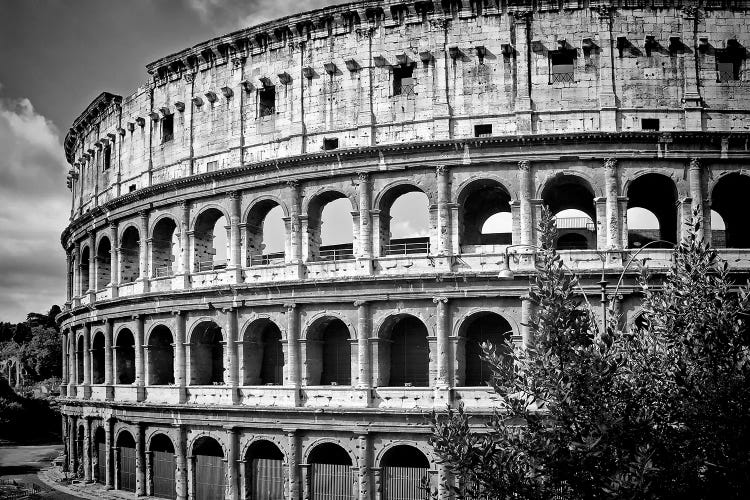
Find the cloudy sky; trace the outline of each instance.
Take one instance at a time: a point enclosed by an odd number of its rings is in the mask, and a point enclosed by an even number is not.
[[[46,0],[0,0],[0,321],[21,321],[30,310],[42,312],[65,301],[65,257],[59,242],[59,235],[67,223],[70,211],[70,193],[65,186],[66,166],[61,141],[74,118],[103,90],[126,96],[146,80],[145,65],[154,60],[223,33],[295,12],[345,2],[333,0]]]

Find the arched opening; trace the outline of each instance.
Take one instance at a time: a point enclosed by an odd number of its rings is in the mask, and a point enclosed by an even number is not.
[[[209,208],[201,213],[196,220],[194,230],[194,253],[195,271],[200,272],[226,268],[228,259],[229,226],[223,212],[215,208]]]
[[[83,425],[78,425],[75,437],[76,454],[75,471],[77,477],[82,478],[84,477],[84,444],[85,430]]]
[[[174,354],[173,337],[169,328],[163,325],[159,325],[154,328],[149,337],[148,346],[148,383],[151,385],[166,385],[174,383]]]
[[[129,226],[124,232],[121,239],[120,252],[120,282],[124,284],[136,281],[140,275],[140,246],[141,242],[138,230],[133,226]]]
[[[262,319],[254,322],[249,326],[244,336],[243,349],[243,385],[283,385],[283,377],[284,357],[281,332],[277,325],[268,319]]]
[[[116,449],[116,455],[120,455],[117,461],[117,468],[119,489],[125,491],[136,492],[136,456],[135,441],[132,435],[127,431],[122,431],[117,438]]]
[[[77,383],[81,385],[84,381],[84,368],[85,364],[84,351],[84,340],[82,336],[79,336],[77,342],[76,356],[77,360]]]
[[[104,289],[111,281],[111,244],[109,238],[103,237],[98,244],[96,256],[96,279],[95,288],[98,290]]]
[[[429,386],[429,355],[428,332],[424,324],[414,316],[402,315],[390,319],[389,324],[384,325],[383,337],[389,341],[381,344],[382,351],[379,356],[381,363],[381,386],[402,387],[406,386],[423,387]]]
[[[510,202],[510,196],[505,188],[495,180],[481,179],[473,182],[466,187],[457,200],[460,208],[458,226],[462,253],[473,253],[482,249],[477,247],[489,247],[497,245],[508,245],[512,243],[512,222]]]
[[[711,209],[720,215],[725,225],[724,239],[726,248],[750,248],[750,219],[746,214],[745,197],[750,191],[750,177],[737,173],[732,173],[722,177],[717,183],[713,189],[711,198],[712,202]]]
[[[310,261],[333,261],[350,259],[354,258],[353,245],[354,223],[351,213],[352,209],[351,202],[342,193],[330,191],[316,196],[310,203],[308,211],[308,255]]]
[[[714,248],[726,248],[726,226],[722,217],[716,211],[712,210],[710,211],[711,221],[711,243]]]
[[[153,277],[167,277],[176,274],[178,264],[177,259],[180,249],[180,244],[179,235],[176,222],[170,218],[162,218],[156,224],[153,229],[151,246],[152,250],[152,271]]]
[[[436,226],[435,221],[430,220],[435,216],[430,213],[429,201],[425,193],[415,186],[411,185],[400,185],[389,190],[380,201],[380,234],[381,256],[396,255],[427,254],[430,250],[430,228]]]
[[[135,380],[135,345],[133,333],[128,329],[123,329],[118,333],[115,348],[115,352],[116,380],[117,384],[132,384]]]
[[[328,317],[319,320],[313,325],[307,335],[306,341],[307,353],[307,385],[351,385],[351,349],[349,329],[344,322],[337,318]]]
[[[193,455],[195,459],[195,500],[212,500],[225,497],[225,473],[224,454],[221,445],[214,439],[210,437],[201,437],[195,444],[193,448]]]
[[[172,499],[176,497],[175,480],[175,472],[176,468],[175,459],[175,450],[172,442],[170,438],[163,434],[157,434],[152,437],[149,450],[152,454],[151,467],[151,476],[153,483],[153,496],[163,498],[168,498]]]
[[[386,451],[381,460],[381,464],[383,479],[383,500],[420,499],[429,500],[430,496],[430,490],[424,487],[429,485],[429,461],[425,455],[415,447],[407,445],[397,445]]]
[[[627,191],[628,203],[627,217],[628,227],[628,248],[636,248],[657,240],[663,240],[673,243],[677,242],[678,213],[677,208],[677,190],[673,180],[664,175],[652,173],[643,175],[635,179],[629,186]],[[662,246],[670,247],[666,243]]]
[[[283,209],[278,203],[272,200],[264,200],[255,204],[247,215],[246,225],[247,259],[250,266],[281,264],[285,259],[285,238],[286,234]]]
[[[88,246],[87,246],[82,249],[81,254],[80,265],[79,265],[81,280],[81,292],[84,293],[90,290],[90,282],[89,269],[91,254],[90,250]]]
[[[558,233],[557,248],[562,250],[577,249],[596,249],[596,213],[594,205],[594,192],[588,182],[578,176],[570,175],[558,175],[551,179],[545,186],[542,192],[543,203],[548,206],[551,212],[556,218]],[[578,235],[579,237],[572,236],[568,237],[568,233]],[[585,247],[582,245],[585,239]]]
[[[220,385],[224,383],[224,351],[222,330],[216,323],[209,321],[201,323],[194,329],[190,343],[191,379],[191,385]]]
[[[269,441],[261,440],[253,443],[249,448],[246,454],[245,461],[251,467],[246,477],[246,490],[249,494],[249,500],[282,500],[284,496],[284,475],[283,454],[276,445]]]
[[[91,453],[96,460],[96,465],[94,468],[96,482],[102,484],[106,484],[106,462],[107,452],[105,431],[103,427],[100,426],[96,428],[94,435],[94,451]]]
[[[94,334],[92,345],[92,350],[91,354],[92,366],[92,384],[103,384],[105,380],[105,340],[104,335],[100,330]]]
[[[486,386],[492,380],[493,372],[489,364],[482,359],[483,355],[482,344],[489,343],[493,345],[497,353],[507,352],[509,362],[512,366],[511,349],[510,344],[512,329],[508,321],[498,314],[490,312],[483,312],[475,314],[464,322],[458,334],[464,342],[459,345],[459,350],[457,354],[459,367],[459,385],[470,387]]]
[[[353,490],[352,486],[354,477],[351,458],[347,452],[341,446],[331,443],[323,443],[318,445],[311,451],[308,461],[311,465],[311,496],[312,500],[325,499],[339,499],[346,500],[353,499]]]

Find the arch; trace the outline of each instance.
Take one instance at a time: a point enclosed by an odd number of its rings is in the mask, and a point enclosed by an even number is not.
[[[505,352],[509,355],[511,348],[510,343],[513,330],[512,326],[502,315],[489,311],[478,311],[464,318],[459,327],[458,336],[464,341],[459,343],[456,354],[458,369],[458,385],[470,387],[485,386],[492,380],[493,373],[488,363],[482,359],[483,353],[481,347],[482,343],[489,342],[494,345],[498,353]],[[512,363],[512,358],[508,358]]]
[[[133,334],[128,328],[121,328],[116,335],[115,348],[115,358],[114,363],[116,371],[115,374],[116,380],[116,384],[132,384],[135,380],[135,342]]]
[[[148,349],[148,385],[166,385],[175,383],[174,372],[174,339],[171,330],[164,325],[159,324],[155,326],[150,330],[147,343]]]
[[[746,215],[745,197],[750,190],[750,176],[734,172],[723,175],[715,184],[711,192],[711,209],[720,215],[725,225],[723,236],[725,248],[750,248],[750,219]],[[718,243],[722,238],[717,238]]]
[[[105,337],[103,332],[99,330],[94,332],[91,344],[92,348],[91,357],[92,366],[91,368],[92,384],[103,384],[105,381]]]
[[[195,265],[195,271],[205,271],[224,268],[228,265],[229,253],[227,246],[229,242],[229,231],[230,217],[221,206],[209,205],[202,208],[194,218],[192,226],[193,234],[193,257]],[[226,238],[227,245],[216,244],[215,238],[221,242]],[[220,233],[222,220],[225,233]]]
[[[577,249],[596,248],[596,212],[594,200],[595,193],[591,183],[583,176],[577,173],[566,173],[562,172],[548,179],[545,183],[541,192],[543,203],[548,206],[552,214],[556,216],[563,211],[573,210],[582,212],[588,217],[561,217],[557,219],[558,232],[557,249]]]
[[[125,429],[121,429],[117,432],[115,442],[117,447],[130,447],[135,448],[136,443],[134,438],[132,434],[129,430]]]
[[[110,239],[106,236],[102,236],[99,240],[97,244],[95,267],[96,268],[95,277],[96,282],[95,282],[94,286],[96,290],[101,290],[108,284],[111,282],[111,253],[112,251]]]
[[[190,338],[190,385],[220,385],[224,383],[224,356],[223,333],[221,327],[211,320],[198,322],[191,331]]]
[[[151,436],[147,449],[150,451],[158,451],[170,453],[175,454],[175,449],[174,444],[172,440],[168,435],[161,432],[157,432]]]
[[[305,463],[337,464],[351,466],[356,463],[355,457],[343,446],[339,443],[324,438],[317,440],[310,445],[306,451],[305,456]]]
[[[78,336],[76,346],[76,356],[77,378],[76,383],[81,385],[84,381],[84,366],[85,362],[84,353],[84,340],[83,336]]]
[[[249,265],[265,265],[285,262],[285,249],[269,249],[267,245],[268,236],[266,228],[270,214],[277,209],[281,212],[281,219],[288,217],[288,211],[286,206],[282,204],[280,199],[274,196],[264,196],[254,201],[244,214],[243,220],[245,224],[247,261]],[[284,241],[286,241],[287,228],[282,220],[275,220],[279,227],[275,229],[284,235]]]
[[[429,484],[430,478],[429,473],[430,463],[426,455],[416,447],[408,444],[398,444],[390,447],[384,452],[380,459],[380,466],[382,470],[383,500],[400,499],[398,498],[422,499],[426,500],[430,498],[430,492],[424,489],[424,484]]]
[[[628,198],[627,208],[629,211],[636,208],[647,210],[653,214],[658,221],[658,230],[650,230],[636,227],[628,216],[628,248],[641,246],[651,241],[660,239],[673,243],[677,243],[677,231],[679,220],[677,205],[678,194],[676,185],[670,177],[659,173],[645,172],[632,179],[628,184],[626,194]]]
[[[142,243],[139,231],[137,227],[133,225],[128,225],[124,230],[120,239],[120,247],[119,251],[120,257],[120,283],[128,283],[136,281],[139,277],[141,272],[140,265],[140,247]]]
[[[437,224],[434,211],[430,211],[430,198],[424,190],[411,182],[403,181],[395,181],[384,188],[377,197],[375,207],[380,210],[379,221],[379,231],[378,240],[380,248],[380,255],[430,254],[430,239],[429,235],[434,234]],[[418,228],[410,228],[420,223],[415,212],[420,209],[414,206],[414,211],[402,221],[392,216],[394,205],[411,193],[420,193],[426,201],[423,215],[426,222],[424,229],[426,236],[421,234]],[[409,234],[399,235],[401,237],[394,237],[393,230],[399,222],[410,229]],[[416,200],[411,200],[412,205],[420,203]]]
[[[153,277],[164,277],[176,274],[178,265],[177,256],[180,250],[179,225],[177,221],[169,214],[162,214],[152,226],[151,231],[151,251],[152,273]]]
[[[211,452],[216,454],[210,456],[226,456],[227,447],[221,436],[208,432],[210,431],[201,430],[194,435],[188,442],[187,451],[188,456],[194,456],[198,454]]]
[[[330,442],[321,442],[310,448],[307,461],[310,465],[310,480],[313,498],[353,499],[352,486],[354,479],[354,473],[351,467],[355,462],[347,450],[337,444]]]
[[[229,212],[220,204],[216,203],[207,203],[198,210],[193,214],[191,215],[190,228],[191,231],[195,231],[198,222],[202,215],[211,210],[219,211],[228,221],[230,218]]]
[[[379,338],[389,340],[390,342],[381,343],[379,358],[380,377],[379,386],[386,386],[399,387],[407,386],[426,387],[430,385],[429,374],[430,356],[428,338],[428,330],[424,322],[414,315],[403,313],[390,316],[382,323],[379,332]]]
[[[195,460],[195,500],[212,500],[218,498],[224,498],[225,493],[226,473],[226,465],[223,458],[226,456],[225,449],[219,441],[213,437],[205,435],[197,438],[193,443],[192,450],[192,454]]]
[[[349,326],[337,316],[327,315],[318,318],[309,325],[305,332],[306,349],[307,385],[351,385],[351,340],[353,336]]]
[[[383,450],[379,463],[379,467],[417,467],[426,469],[430,469],[430,462],[427,456],[418,448],[410,444],[397,443],[390,446]]]
[[[547,174],[537,186],[535,196],[537,200],[543,198],[543,193],[550,183],[554,183],[555,179],[562,177],[570,177],[577,178],[579,182],[587,186],[592,194],[592,198],[601,198],[606,196],[593,176],[592,176],[584,171],[592,168],[588,166],[581,166],[582,170],[578,170],[566,169]]]
[[[89,290],[91,285],[90,280],[89,270],[91,255],[91,248],[87,245],[82,247],[81,251],[79,264],[81,285],[81,292],[83,293]]]
[[[249,445],[243,457],[249,468],[248,472],[245,478],[245,491],[249,492],[249,500],[260,500],[270,498],[283,498],[285,481],[284,466],[284,454],[276,444],[269,440],[259,439]]]
[[[241,335],[243,354],[243,385],[283,385],[283,378],[284,356],[281,330],[277,324],[268,318],[258,318],[249,323],[242,331]]]
[[[94,473],[95,477],[94,478],[97,483],[104,484],[106,483],[106,462],[108,450],[106,446],[106,435],[105,430],[102,425],[98,425],[94,428],[92,443],[92,457],[95,461]]]
[[[486,221],[494,215],[506,212],[511,213],[511,197],[507,188],[501,183],[495,179],[479,178],[464,184],[458,194],[457,201],[459,208],[459,240],[462,245],[499,245],[512,243],[512,230],[505,233],[483,233],[483,227]]]
[[[291,215],[287,204],[281,197],[270,194],[264,194],[255,197],[245,210],[242,216],[242,222],[247,223],[251,213],[255,210],[257,206],[270,202],[275,206],[280,206],[285,217],[289,217]]]
[[[312,197],[308,203],[306,212],[308,219],[308,260],[312,261],[331,260],[342,260],[354,258],[353,239],[357,229],[353,218],[351,219],[352,235],[349,242],[333,244],[323,241],[322,228],[324,224],[323,210],[331,203],[341,199],[349,200],[352,211],[356,205],[347,195],[340,191],[330,190],[324,190]]]

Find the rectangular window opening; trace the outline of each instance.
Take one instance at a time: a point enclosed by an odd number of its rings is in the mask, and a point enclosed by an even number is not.
[[[574,83],[574,51],[569,50],[550,51],[550,83]]]
[[[134,192],[137,188],[136,184],[131,184],[129,187],[129,192]]]
[[[641,120],[641,126],[642,130],[646,131],[659,131],[660,125],[659,119],[645,119],[645,118]]]
[[[208,172],[212,172],[217,170],[218,165],[218,161],[208,161],[206,164],[206,171]]]
[[[742,58],[737,55],[734,51],[724,50],[716,51],[717,82],[722,82],[736,81],[740,79],[740,73],[742,62]]]
[[[274,115],[276,111],[275,108],[275,86],[264,86],[263,88],[258,90],[259,108],[259,116],[261,117]]]
[[[414,64],[408,64],[410,65],[394,66],[392,71],[393,75],[393,96],[404,95],[408,96],[411,95],[415,95],[414,89],[415,83],[413,76]]]
[[[337,138],[324,138],[323,143],[323,150],[327,150],[325,151],[331,150],[338,149],[339,145],[339,139]]]
[[[111,146],[108,146],[104,148],[103,161],[103,170],[108,170],[111,166]]]
[[[492,136],[492,130],[493,132],[492,124],[479,124],[474,126],[474,133],[475,137],[488,137]]]
[[[162,128],[162,144],[173,140],[174,136],[174,118],[171,114],[163,117],[161,122]]]

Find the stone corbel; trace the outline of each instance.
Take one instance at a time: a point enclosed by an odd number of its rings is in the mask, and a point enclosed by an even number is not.
[[[233,90],[229,87],[225,86],[220,89],[225,98],[230,99],[234,94]]]
[[[348,71],[353,72],[357,71],[362,68],[361,67],[359,63],[354,59],[349,59],[344,62]]]
[[[125,136],[126,131],[124,128],[120,127],[117,128],[117,132],[121,137]],[[130,125],[129,123],[128,125]]]
[[[263,76],[258,78],[259,81],[262,87],[270,87],[274,86],[274,85],[270,78],[266,76]]]
[[[327,74],[330,75],[334,75],[338,73],[338,69],[335,63],[334,62],[324,63],[324,68]]]
[[[164,106],[159,108],[160,113],[165,117],[171,114],[172,114],[170,109],[166,106]]]
[[[459,58],[462,56],[462,52],[458,46],[452,46],[448,49],[450,57],[454,60]]]
[[[433,54],[428,50],[423,51],[419,52],[420,59],[422,62],[426,64],[432,61],[433,57]]]
[[[245,91],[245,92],[249,93],[255,90],[255,86],[248,80],[244,80],[240,82],[240,83]]]
[[[207,100],[211,103],[212,103],[216,102],[218,98],[217,97],[216,93],[212,91],[209,91],[204,94]]]
[[[410,63],[410,59],[408,55],[405,53],[401,53],[396,56],[397,63],[401,66],[406,66]]]
[[[292,82],[292,78],[290,74],[286,72],[283,72],[277,75],[279,79],[282,84],[287,85]]]
[[[148,114],[152,121],[158,121],[159,119],[160,118],[158,113],[154,111],[152,111]]]
[[[374,55],[373,57],[373,61],[376,67],[382,67],[387,66],[389,65],[387,60],[384,56],[379,54],[380,55]]]
[[[501,52],[504,57],[509,58],[513,56],[515,52],[515,50],[512,44],[508,43],[503,43],[505,44],[501,44]]]
[[[313,68],[309,66],[307,66],[302,68],[302,72],[304,77],[309,80],[313,78],[315,76],[315,72]]]
[[[136,124],[140,127],[142,128],[145,127],[145,118],[141,117],[137,117],[135,120]]]
[[[116,134],[114,133],[108,133],[107,136],[108,137],[110,141],[114,143],[116,139]]]
[[[185,108],[185,103],[181,101],[176,101],[174,104],[176,109],[180,112],[184,112]]]
[[[203,104],[203,99],[201,98],[202,97],[196,96],[192,98],[192,103],[197,107],[201,107]]]

